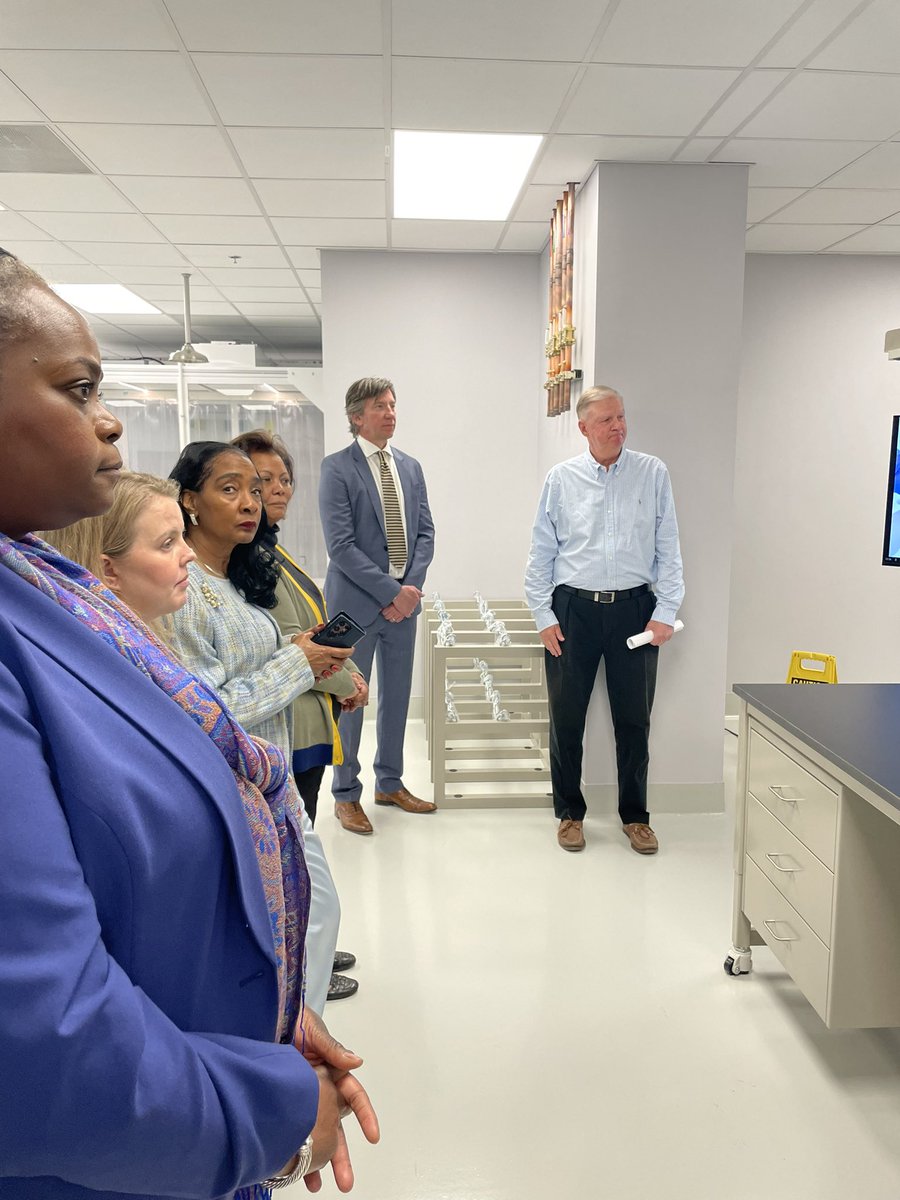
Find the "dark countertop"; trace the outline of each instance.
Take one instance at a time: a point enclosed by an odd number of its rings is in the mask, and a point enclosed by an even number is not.
[[[734,685],[733,691],[751,706],[782,726],[797,739],[811,747],[900,811],[900,684],[791,684]]]

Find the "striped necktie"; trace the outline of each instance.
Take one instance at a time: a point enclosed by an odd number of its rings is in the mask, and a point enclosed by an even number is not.
[[[407,544],[403,526],[400,505],[396,487],[388,457],[383,451],[378,451],[382,498],[390,566],[399,570],[405,566],[407,559]]]

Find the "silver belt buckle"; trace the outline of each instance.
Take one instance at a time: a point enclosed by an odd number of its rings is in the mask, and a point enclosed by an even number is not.
[[[595,602],[606,604],[614,603],[616,593],[613,591],[599,591],[594,593],[594,598]]]

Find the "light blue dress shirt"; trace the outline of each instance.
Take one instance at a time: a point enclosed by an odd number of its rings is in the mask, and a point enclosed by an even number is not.
[[[553,589],[560,584],[588,590],[619,591],[645,584],[652,586],[658,600],[651,619],[672,625],[684,595],[681,555],[672,489],[666,466],[656,457],[624,449],[609,470],[601,466],[588,451],[553,467],[546,478],[535,519],[525,581],[525,594],[539,631],[558,623],[552,608]]]

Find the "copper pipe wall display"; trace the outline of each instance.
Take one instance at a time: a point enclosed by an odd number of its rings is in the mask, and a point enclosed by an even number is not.
[[[551,218],[549,290],[549,320],[544,351],[548,361],[547,378],[544,385],[547,392],[547,416],[556,416],[570,409],[572,381],[576,376],[572,366],[575,331],[572,321],[572,300],[573,282],[575,183],[569,183],[567,190],[557,202]]]

